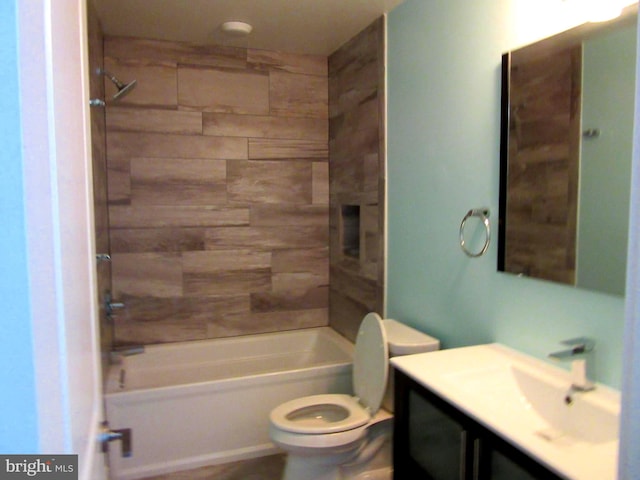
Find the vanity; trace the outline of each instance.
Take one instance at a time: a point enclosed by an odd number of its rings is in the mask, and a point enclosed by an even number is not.
[[[528,480],[532,479],[615,480],[617,471],[618,433],[620,397],[618,392],[599,384],[590,392],[571,391],[571,377],[566,370],[518,352],[499,344],[489,344],[393,358],[391,362],[395,370],[394,479],[426,478],[435,480],[462,479]]]

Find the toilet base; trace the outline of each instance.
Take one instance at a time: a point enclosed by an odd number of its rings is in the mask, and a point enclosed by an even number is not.
[[[392,466],[380,467],[370,470],[364,470],[360,469],[358,473],[340,466],[315,465],[311,465],[307,460],[299,462],[288,462],[283,478],[283,480],[380,480],[392,480],[393,476],[393,471]]]
[[[374,455],[365,461],[353,464],[346,463],[355,453],[344,453],[340,455],[322,456],[314,456],[298,455],[290,453],[287,457],[283,480],[392,480],[392,442],[388,437]]]
[[[366,480],[392,480],[393,476],[392,460],[392,442],[390,437],[382,446],[375,456],[368,461],[360,464],[349,466],[341,466],[341,479]]]
[[[393,467],[387,467],[365,472],[364,472],[353,478],[353,480],[393,480]]]
[[[311,461],[309,457],[305,457],[289,454],[286,463],[283,480],[341,480],[340,468],[339,465],[331,465],[324,462]]]

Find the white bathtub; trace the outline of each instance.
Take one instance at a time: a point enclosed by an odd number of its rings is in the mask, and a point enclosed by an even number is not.
[[[118,442],[111,443],[109,458],[112,479],[136,479],[169,472],[266,455],[278,452],[268,437],[268,413],[277,405],[292,398],[321,393],[351,393],[353,345],[327,326],[295,331],[154,346],[148,346],[143,354],[125,357],[121,365],[112,365],[108,375],[105,399],[107,418],[112,429],[132,428],[133,456],[122,459]]]

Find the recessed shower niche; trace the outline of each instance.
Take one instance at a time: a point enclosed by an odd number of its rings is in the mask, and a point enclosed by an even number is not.
[[[360,253],[360,205],[343,205],[341,208],[341,229],[342,251],[345,256],[357,259],[359,259]]]

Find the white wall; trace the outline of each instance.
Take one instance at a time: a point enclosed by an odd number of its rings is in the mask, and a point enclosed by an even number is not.
[[[10,147],[9,170],[0,177],[10,188],[1,188],[3,219],[9,219],[7,230],[15,233],[14,238],[0,235],[2,255],[17,266],[15,270],[0,269],[0,286],[5,309],[16,315],[2,315],[3,329],[0,341],[17,346],[13,349],[0,348],[0,359],[11,376],[32,381],[26,389],[16,391],[9,379],[0,377],[3,394],[9,400],[0,435],[0,451],[20,453],[79,453],[79,479],[99,479],[103,472],[102,458],[96,455],[96,441],[102,416],[101,385],[96,327],[95,256],[93,245],[93,232],[86,44],[86,17],[84,0],[35,0],[27,2],[16,1],[2,2],[0,37],[9,48],[2,56],[12,67],[8,85],[0,98],[9,97],[9,110],[1,109],[2,145]],[[19,102],[20,118],[15,114]]]
[[[640,404],[640,80],[640,61],[636,60],[636,94],[631,199],[629,253],[629,261],[627,267],[627,280],[626,325],[624,336],[622,402],[620,446],[620,463],[619,478],[623,480],[632,480],[638,477],[640,470]],[[636,44],[640,53],[640,33]]]

